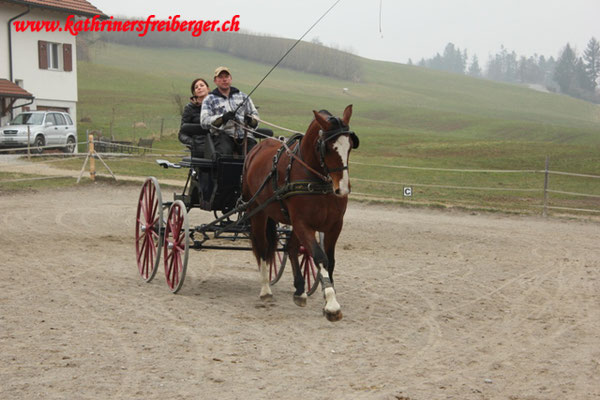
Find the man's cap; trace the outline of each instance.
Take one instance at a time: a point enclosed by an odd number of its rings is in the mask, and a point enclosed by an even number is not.
[[[223,66],[221,66],[217,68],[216,69],[214,73],[214,78],[216,78],[222,72],[227,72],[230,76],[231,74],[228,68]]]

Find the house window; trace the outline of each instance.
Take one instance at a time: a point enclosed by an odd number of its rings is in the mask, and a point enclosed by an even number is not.
[[[53,43],[44,41],[38,41],[38,52],[39,68],[42,69],[60,71],[71,72],[73,69],[73,64],[72,45],[70,44]]]
[[[61,45],[57,43],[48,43],[48,50],[47,54],[48,58],[48,69],[52,69],[57,70],[59,69],[59,49]]]

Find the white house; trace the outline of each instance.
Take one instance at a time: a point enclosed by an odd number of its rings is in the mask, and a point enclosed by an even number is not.
[[[22,111],[31,110],[46,110],[51,109],[69,112],[76,122],[77,86],[76,38],[64,28],[68,17],[72,16],[85,18],[97,15],[104,19],[106,15],[86,0],[0,0],[0,125],[6,124],[12,117]],[[26,31],[17,32],[14,21],[31,21],[42,29],[38,30],[30,26]],[[53,23],[59,28],[52,31],[51,25],[43,26],[45,20],[47,25]]]

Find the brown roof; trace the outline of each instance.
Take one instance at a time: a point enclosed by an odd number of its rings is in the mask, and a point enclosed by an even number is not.
[[[35,97],[30,93],[26,91],[14,83],[13,83],[6,79],[0,79],[0,97],[21,98],[31,98]]]
[[[105,14],[89,2],[85,0],[4,0],[5,2],[27,5],[60,11],[63,11],[82,16],[91,16],[98,15],[107,17]]]

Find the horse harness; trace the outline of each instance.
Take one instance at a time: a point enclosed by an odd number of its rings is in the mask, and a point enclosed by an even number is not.
[[[296,195],[321,195],[334,193],[333,186],[330,174],[348,169],[348,165],[329,170],[325,163],[326,147],[328,141],[333,140],[343,134],[349,134],[353,141],[353,148],[358,147],[358,139],[356,134],[343,125],[340,119],[335,117],[330,117],[328,121],[336,124],[338,128],[327,131],[320,131],[316,144],[321,166],[325,172],[325,176],[304,163],[300,151],[301,141],[305,135],[301,134],[293,135],[286,143],[281,146],[273,158],[273,163],[271,171],[262,184],[251,199],[239,205],[246,209],[264,188],[269,179],[272,181],[273,196],[260,206],[244,217],[245,220],[263,209],[273,201],[279,201],[282,213],[287,221],[291,220],[283,200]],[[316,176],[320,180],[296,181],[291,181],[291,170],[295,160],[304,167],[308,173]],[[288,153],[290,160],[286,170],[284,185],[278,186],[279,179],[278,164],[284,152]]]
[[[273,158],[273,164],[270,175],[273,191],[273,196],[275,200],[279,201],[282,213],[288,222],[290,219],[289,214],[283,200],[295,195],[318,194],[329,194],[333,193],[333,187],[331,179],[329,175],[325,176],[315,171],[303,162],[300,152],[301,142],[303,134],[296,134],[289,139],[285,144],[281,146]],[[293,164],[297,159],[307,170],[318,177],[321,181],[297,181],[291,182],[291,172]],[[278,166],[280,159],[284,152],[287,152],[289,156],[289,162],[286,168],[285,180],[283,186],[278,186],[279,178]]]

